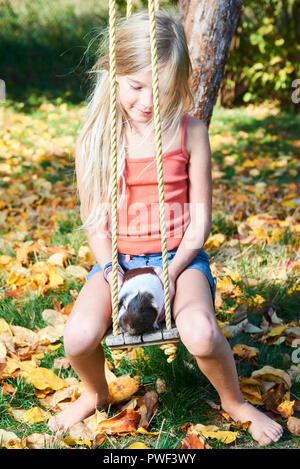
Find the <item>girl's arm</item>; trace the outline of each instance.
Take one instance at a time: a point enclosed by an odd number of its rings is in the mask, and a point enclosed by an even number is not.
[[[169,275],[174,282],[178,276],[193,260],[205,243],[210,234],[212,223],[212,186],[211,163],[211,153],[207,127],[205,123],[197,118],[190,117],[189,134],[189,143],[190,155],[188,172],[189,174],[189,204],[190,222],[184,233],[175,255],[169,267]]]

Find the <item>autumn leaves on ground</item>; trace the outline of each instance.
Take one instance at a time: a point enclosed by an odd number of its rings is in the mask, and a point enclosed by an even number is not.
[[[247,431],[249,422],[234,423],[220,408],[218,396],[183,345],[179,343],[175,359],[171,364],[158,345],[112,354],[105,345],[106,373],[110,391],[107,406],[59,437],[54,435],[47,426],[48,419],[78,398],[83,391],[83,385],[65,357],[63,345],[64,325],[94,260],[83,232],[76,230],[80,223],[74,172],[74,146],[75,136],[83,116],[83,108],[58,101],[43,103],[29,114],[22,113],[22,104],[4,106],[1,111],[4,124],[0,131],[0,231],[0,379],[1,445],[5,448],[119,448],[139,447],[153,449],[196,448],[249,448],[258,446]],[[272,106],[250,107],[230,110],[215,108],[210,130],[213,159],[213,229],[204,249],[210,254],[212,272],[217,278],[216,307],[217,319],[232,348],[245,398],[283,426],[285,435],[271,448],[300,448],[300,381],[299,260],[298,254],[300,229],[297,156],[299,152],[299,117],[280,113]]]

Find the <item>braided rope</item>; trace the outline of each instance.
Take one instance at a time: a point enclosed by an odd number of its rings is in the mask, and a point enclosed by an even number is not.
[[[116,0],[109,0],[109,35],[110,39],[109,44],[110,102],[111,146],[111,189],[112,211],[111,219],[112,223],[112,305],[113,335],[118,335],[118,258],[117,235],[117,155],[116,128],[116,26]],[[159,0],[149,0],[148,5],[150,29],[153,96],[156,148],[157,170],[159,196],[162,257],[165,303],[165,316],[167,329],[171,329],[171,313],[169,289],[168,261],[167,252],[166,234],[165,211],[164,185],[162,155],[162,144],[160,114],[159,99],[158,76],[157,53],[155,10],[159,10]],[[132,6],[131,0],[128,0],[127,9],[127,17],[131,16]]]
[[[154,6],[154,0],[148,0],[148,6],[150,26],[150,40],[151,50],[152,72],[153,99],[154,111],[155,134],[156,146],[157,171],[159,195],[160,217],[162,257],[165,301],[165,316],[167,329],[171,329],[171,314],[169,290],[168,260],[167,253],[166,233],[165,212],[164,181],[163,174],[162,151],[161,125],[160,116],[158,77],[157,50],[155,12],[155,7],[157,7],[157,2]]]
[[[112,225],[112,308],[113,330],[113,335],[118,335],[118,257],[117,234],[117,152],[116,129],[117,125],[116,118],[116,0],[109,0],[109,62],[110,84],[110,113],[111,135],[111,189],[112,211],[111,217]]]
[[[127,0],[127,8],[126,15],[128,19],[130,15],[131,17],[132,9],[132,0]]]

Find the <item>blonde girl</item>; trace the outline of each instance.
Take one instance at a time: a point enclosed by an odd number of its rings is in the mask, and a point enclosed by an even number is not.
[[[168,260],[172,313],[182,342],[195,359],[200,369],[218,392],[222,407],[235,421],[252,421],[249,430],[255,440],[264,445],[280,439],[283,430],[280,425],[245,401],[240,391],[235,364],[231,350],[216,321],[214,304],[216,280],[211,273],[208,256],[202,248],[211,231],[212,201],[211,156],[207,127],[204,122],[188,113],[193,109],[193,97],[191,91],[191,63],[183,27],[177,19],[161,9],[156,14],[156,28],[158,59],[160,107],[163,152]],[[110,201],[111,193],[109,56],[104,53],[107,49],[107,33],[99,48],[99,57],[92,70],[94,82],[87,110],[87,117],[76,142],[76,172],[83,230],[86,230],[89,245],[97,261],[78,296],[64,331],[65,350],[72,366],[84,384],[85,389],[79,398],[48,422],[52,429],[65,430],[93,413],[95,409],[104,405],[108,396],[108,388],[104,372],[104,355],[101,341],[112,322],[110,265],[112,252],[111,237]],[[151,60],[148,11],[141,11],[118,21],[116,40],[117,116],[118,167],[117,176],[119,193],[118,212],[118,280],[120,289],[125,270],[138,266],[154,265],[162,267],[157,178],[156,169]]]

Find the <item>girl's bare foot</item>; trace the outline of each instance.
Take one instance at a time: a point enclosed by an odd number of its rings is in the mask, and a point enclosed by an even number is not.
[[[94,413],[97,407],[103,407],[108,397],[108,391],[101,396],[84,391],[82,395],[75,401],[69,405],[66,409],[49,419],[48,426],[54,431],[59,432],[66,431],[75,424],[83,420]]]
[[[256,441],[261,445],[267,445],[274,441],[275,443],[279,440],[283,433],[283,428],[278,423],[274,421],[263,413],[250,404],[246,402],[231,406],[222,406],[226,413],[228,413],[233,420],[241,422],[251,421],[252,422],[248,428],[249,432]]]

